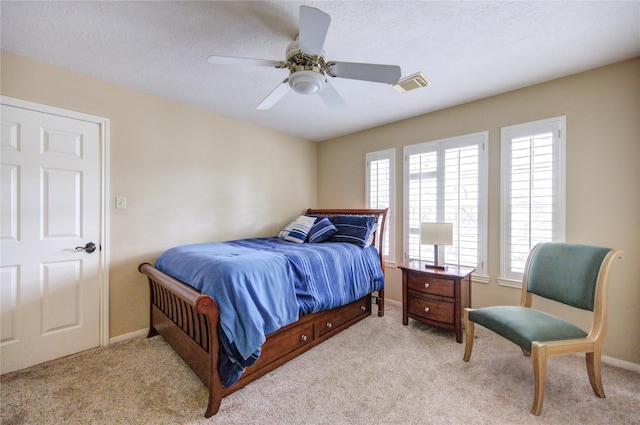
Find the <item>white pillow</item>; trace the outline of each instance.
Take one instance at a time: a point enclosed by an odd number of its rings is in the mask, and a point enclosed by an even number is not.
[[[278,237],[288,241],[299,243],[304,243],[311,228],[315,222],[316,218],[302,215],[295,220],[290,223],[279,233]]]

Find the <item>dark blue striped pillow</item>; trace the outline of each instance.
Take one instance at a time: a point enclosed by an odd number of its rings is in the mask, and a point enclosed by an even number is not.
[[[308,235],[308,241],[311,243],[320,243],[325,241],[339,231],[331,222],[327,217],[319,218],[317,222],[312,226],[310,231]]]
[[[348,242],[363,247],[371,245],[376,224],[376,218],[372,216],[336,216],[331,219],[333,224],[339,231],[328,240],[334,242]]]

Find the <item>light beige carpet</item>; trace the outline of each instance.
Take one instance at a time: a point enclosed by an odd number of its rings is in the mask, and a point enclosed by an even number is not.
[[[389,304],[385,317],[372,316],[223,400],[219,413],[207,421],[203,416],[207,402],[207,391],[199,380],[160,337],[132,340],[105,348],[92,350],[1,377],[1,417],[4,424],[400,424],[640,424],[640,374],[603,364],[603,380],[607,399],[599,399],[592,393],[583,358],[575,356],[554,357],[549,361],[547,389],[542,415],[537,417],[530,414],[533,392],[531,361],[514,345],[479,327],[470,364],[462,361],[464,345],[456,343],[452,332],[436,329],[414,321],[402,327],[399,307]]]

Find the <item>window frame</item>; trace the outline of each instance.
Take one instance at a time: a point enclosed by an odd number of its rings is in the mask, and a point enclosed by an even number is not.
[[[552,144],[554,151],[552,163],[557,169],[557,173],[552,179],[553,184],[552,193],[557,194],[551,205],[557,205],[552,211],[552,234],[551,241],[565,242],[566,216],[566,115],[552,118],[514,125],[501,127],[501,158],[500,199],[500,273],[497,280],[500,285],[521,288],[522,284],[523,273],[511,272],[510,243],[510,203],[509,184],[511,180],[510,160],[511,154],[511,141],[517,138],[530,137],[549,132],[552,136]]]
[[[474,281],[488,283],[488,265],[487,261],[488,253],[488,184],[489,132],[484,131],[448,138],[425,142],[404,147],[403,182],[403,258],[405,262],[410,260],[410,204],[410,156],[435,151],[444,158],[444,154],[447,149],[473,145],[478,145],[478,214],[478,260],[473,277]],[[444,211],[444,203],[442,194],[437,194],[436,208],[440,216]],[[444,167],[437,166],[437,180],[444,179]],[[444,181],[437,186],[444,188]],[[450,264],[445,256],[445,262]]]
[[[385,263],[391,265],[396,265],[396,260],[395,247],[396,243],[395,236],[395,228],[396,182],[396,161],[395,148],[366,153],[365,158],[365,203],[367,208],[384,208],[384,206],[372,206],[370,197],[371,183],[371,162],[385,160],[389,160],[389,201],[387,218],[387,222],[385,226],[386,236],[388,239],[388,253],[383,255]],[[380,243],[384,250],[384,238]]]

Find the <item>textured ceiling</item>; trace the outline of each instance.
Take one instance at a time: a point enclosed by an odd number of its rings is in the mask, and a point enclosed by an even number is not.
[[[201,2],[75,1],[17,2],[1,1],[1,49],[110,82],[315,141],[324,140],[583,71],[640,55],[640,1],[569,2],[339,1],[207,1]],[[287,74],[287,70],[208,64],[208,55],[221,55],[282,60],[288,43],[297,35],[299,8],[302,4],[317,7],[330,15],[332,19],[325,45],[328,60],[401,65],[403,77],[422,71],[433,83],[428,87],[400,94],[389,85],[335,78],[330,81],[347,103],[348,112],[339,116],[330,111],[318,96],[305,96],[290,92],[271,109],[259,112],[255,107]]]

